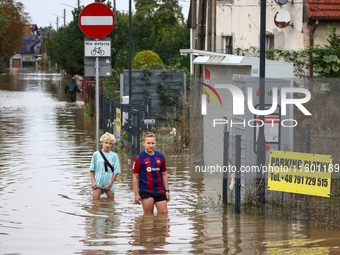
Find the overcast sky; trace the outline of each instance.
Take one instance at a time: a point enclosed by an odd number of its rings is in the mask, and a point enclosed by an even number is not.
[[[59,17],[59,26],[62,26],[64,23],[64,8],[66,11],[66,25],[72,20],[72,13],[73,7],[76,7],[78,2],[77,0],[16,0],[19,2],[23,3],[27,11],[30,15],[32,24],[36,24],[40,27],[45,27],[51,24],[54,29],[56,29],[57,17]],[[122,11],[128,12],[129,8],[129,0],[116,0],[117,6],[117,10]],[[190,1],[191,0],[179,0],[179,2],[182,7],[182,11],[185,19],[187,19]],[[96,1],[92,0],[80,0],[80,5],[85,6]],[[134,1],[132,0],[132,10],[134,10]]]

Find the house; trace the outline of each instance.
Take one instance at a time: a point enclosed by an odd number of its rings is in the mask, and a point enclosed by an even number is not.
[[[191,29],[191,49],[203,50],[230,54],[234,54],[235,48],[247,49],[252,46],[259,47],[260,37],[260,7],[261,1],[257,0],[191,0],[187,26]],[[266,48],[277,48],[289,50],[296,50],[306,48],[307,46],[327,43],[327,37],[325,33],[329,24],[334,25],[340,30],[340,0],[305,0],[301,1],[291,0],[267,0],[266,17]],[[274,22],[278,14],[285,12],[289,20],[284,28]]]
[[[42,38],[41,37],[40,32],[36,24],[31,24],[27,26],[26,27],[26,32],[23,40],[23,44],[18,50],[16,54],[11,58],[10,63],[12,68],[19,68],[24,67],[24,63],[34,63],[34,61],[38,59],[38,55],[40,51],[41,43]]]

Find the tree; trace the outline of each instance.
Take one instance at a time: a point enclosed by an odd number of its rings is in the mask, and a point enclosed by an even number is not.
[[[140,52],[135,56],[132,64],[134,69],[142,69],[146,66],[152,64],[159,67],[163,65],[163,63],[159,56],[154,52],[153,51],[145,50]]]
[[[169,64],[176,55],[179,55],[179,50],[182,48],[188,48],[190,44],[190,30],[185,26],[183,15],[181,11],[182,9],[177,0],[136,0],[135,3],[136,11],[133,26],[133,34],[134,46],[138,51],[145,50],[152,50],[156,52],[166,64]]]
[[[23,37],[25,34],[25,29],[29,19],[28,13],[24,12],[24,5],[19,2],[15,2],[12,0],[0,0],[0,36],[0,72],[2,69],[3,59],[8,59],[14,55],[22,43],[23,41]]]
[[[59,64],[66,73],[74,75],[75,74],[84,74],[84,40],[85,36],[81,30],[78,22],[81,9],[80,9],[76,9],[72,12],[73,16],[73,21],[66,27],[60,28],[50,42],[47,48],[47,51],[50,56],[52,61]]]
[[[2,33],[9,24],[9,22],[7,16],[8,15],[0,15],[0,36]],[[1,11],[1,7],[2,7],[0,4],[0,9]]]
[[[329,78],[340,78],[340,36],[336,32],[336,27],[334,26],[330,28],[328,34],[328,38],[329,45],[321,45],[323,46],[318,45],[314,47],[310,48],[310,54],[312,55],[313,59],[312,63],[314,64],[314,70],[319,76]]]
[[[53,37],[55,35],[56,31],[54,30],[52,26],[47,26],[49,27],[41,27],[39,28],[40,32],[43,37]]]
[[[190,33],[183,21],[184,20],[178,0],[135,0],[136,12],[132,17],[132,43],[133,49],[132,56],[137,52],[144,50],[150,50],[154,51],[158,54],[165,64],[178,63],[179,51],[182,48],[188,48],[190,44]],[[52,61],[59,64],[67,73],[74,74],[76,73],[83,74],[84,35],[79,28],[78,20],[81,9],[75,9],[73,13],[74,19],[67,27],[60,28],[57,33],[53,36],[48,44],[47,50]],[[112,54],[112,66],[115,67],[114,73],[119,72],[123,69],[128,67],[128,56],[127,52],[129,48],[128,32],[129,26],[129,15],[125,13],[117,12],[116,17],[117,21],[112,31],[108,36],[112,38],[111,42]]]

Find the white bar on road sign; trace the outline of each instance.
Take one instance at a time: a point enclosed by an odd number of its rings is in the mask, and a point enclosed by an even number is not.
[[[113,17],[111,16],[82,16],[81,19],[81,25],[112,25],[113,23]]]

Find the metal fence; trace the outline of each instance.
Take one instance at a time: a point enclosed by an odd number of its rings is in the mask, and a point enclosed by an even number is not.
[[[131,147],[131,154],[134,158],[140,151],[140,135],[142,129],[150,130],[151,126],[147,124],[144,124],[144,120],[150,118],[152,111],[151,102],[151,98],[144,97],[144,103],[135,105],[133,104],[125,104],[117,103],[112,99],[107,98],[106,96],[102,95],[102,113],[101,120],[102,125],[103,133],[108,132],[114,134],[119,139],[123,139],[122,134],[124,130],[127,134],[127,141]],[[119,116],[116,116],[118,112]]]
[[[261,212],[270,215],[284,219],[292,219],[307,220],[321,225],[325,225],[329,227],[340,227],[340,173],[336,171],[331,174],[331,180],[330,197],[324,197],[276,191],[270,191],[266,189],[267,202],[265,207],[261,207]],[[247,211],[253,211],[255,207],[258,209],[259,203],[256,201],[259,188],[255,183],[255,175],[251,176],[247,176],[248,181],[244,181],[242,177],[238,171],[232,179],[230,173],[223,173],[223,202],[233,204],[236,213],[240,212],[242,208]],[[321,136],[313,132],[313,127],[308,123],[304,126],[296,127],[294,131],[294,152],[329,155],[333,155],[333,165],[339,165],[340,153],[339,147],[340,145],[340,137],[329,137]],[[239,170],[241,159],[244,164],[245,152],[254,146],[253,142],[241,140],[241,136],[236,136],[229,144],[229,132],[225,131],[224,150],[225,159],[223,161],[225,166],[232,164]],[[230,191],[229,187],[234,177],[234,189]],[[228,155],[229,150],[235,151],[233,155]],[[256,161],[251,163],[256,166]],[[266,177],[263,182],[267,182]],[[243,184],[241,186],[241,179]]]

